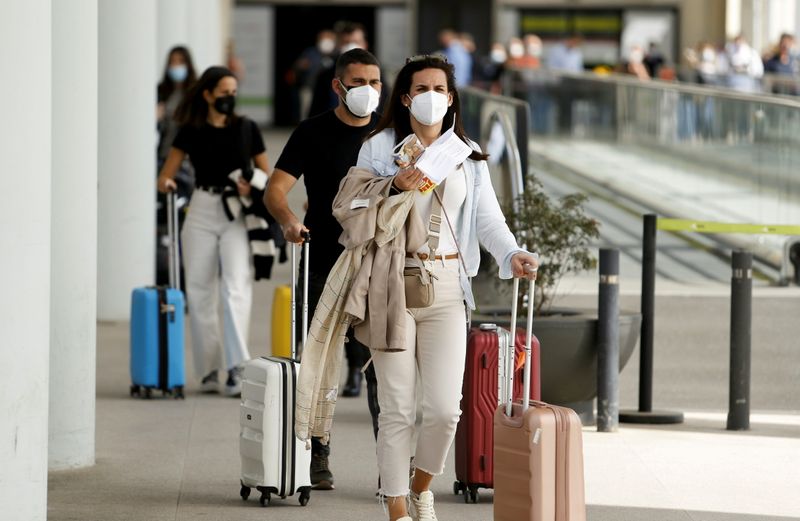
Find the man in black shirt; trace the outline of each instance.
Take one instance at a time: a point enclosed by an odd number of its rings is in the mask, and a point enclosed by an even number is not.
[[[309,260],[309,313],[313,314],[322,292],[327,276],[343,250],[338,241],[343,229],[332,215],[332,204],[341,180],[356,163],[361,144],[366,136],[377,124],[378,116],[374,112],[380,96],[381,85],[379,63],[373,55],[362,49],[354,49],[342,54],[336,62],[335,75],[329,86],[340,100],[337,107],[301,122],[292,134],[276,164],[265,195],[265,202],[269,211],[281,225],[287,242],[302,243],[301,233],[308,231],[311,235],[313,253]],[[342,392],[343,396],[359,396],[361,384],[360,368],[365,364],[367,350],[351,335],[346,347],[349,371],[347,384]],[[328,467],[329,446],[324,446],[319,439],[312,438],[311,482],[315,489],[333,489],[333,477]],[[308,198],[308,208],[303,224],[288,207],[287,194],[302,175]],[[377,423],[377,405],[376,382],[368,377],[369,404],[375,430]]]

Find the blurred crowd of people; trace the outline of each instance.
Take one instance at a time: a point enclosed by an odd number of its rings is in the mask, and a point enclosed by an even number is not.
[[[684,55],[693,71],[693,77],[689,79],[703,84],[728,87],[745,92],[760,92],[765,90],[769,92],[795,95],[800,94],[800,57],[797,52],[795,36],[784,32],[775,46],[763,55],[751,46],[744,36],[738,36],[723,46],[718,46],[710,42],[701,42],[693,49],[687,49]],[[775,81],[770,84],[765,85],[763,81],[765,74],[785,78],[789,80],[785,82]]]

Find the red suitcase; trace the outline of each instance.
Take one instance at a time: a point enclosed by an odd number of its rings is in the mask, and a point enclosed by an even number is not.
[[[469,335],[461,405],[462,414],[458,425],[455,440],[456,474],[453,490],[455,494],[463,493],[466,504],[478,502],[478,488],[493,488],[493,424],[495,411],[504,393],[500,386],[505,381],[506,361],[506,347],[510,338],[510,331],[491,324],[481,324],[480,328],[472,328]],[[531,380],[531,396],[535,399],[540,399],[539,358],[539,342],[534,335],[532,339],[532,359],[534,367],[533,374],[537,376]],[[525,339],[525,329],[517,329],[515,352],[520,355],[524,353]],[[514,399],[522,399],[522,377],[513,378]]]

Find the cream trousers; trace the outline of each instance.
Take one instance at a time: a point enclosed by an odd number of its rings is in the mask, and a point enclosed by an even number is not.
[[[234,221],[229,221],[222,206],[221,196],[198,189],[194,191],[182,233],[183,260],[185,272],[195,370],[197,377],[201,378],[216,369],[229,369],[239,365],[250,358],[247,343],[252,303],[253,271],[247,231],[242,216]],[[218,311],[219,299],[223,307],[223,334],[221,339]],[[224,348],[224,362],[221,356],[221,348]]]
[[[401,352],[372,351],[372,358],[378,382],[378,399],[380,407],[377,457],[383,495],[391,497],[408,495],[409,487],[409,463],[415,431],[416,409],[416,389],[418,383],[422,396],[422,423],[418,433],[414,458],[415,467],[433,475],[442,474],[448,451],[453,441],[460,414],[460,405],[466,350],[467,329],[464,296],[459,280],[459,259],[436,261],[434,273],[438,278],[435,282],[435,301],[432,307],[406,310],[407,348]]]

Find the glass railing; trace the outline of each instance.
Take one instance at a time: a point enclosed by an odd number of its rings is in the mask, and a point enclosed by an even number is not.
[[[531,131],[534,136],[598,141],[668,153],[672,157],[708,167],[722,175],[749,182],[759,187],[778,189],[787,197],[800,202],[800,100],[779,96],[740,94],[724,89],[656,81],[645,82],[626,76],[523,71],[506,75],[504,87],[505,93],[527,101],[531,107]]]
[[[480,89],[468,87],[459,89],[463,122],[467,135],[480,144],[484,152],[489,154],[488,164],[494,188],[501,203],[509,204],[524,190],[524,178],[528,170],[529,115],[531,107],[525,102],[511,97],[494,95]]]

